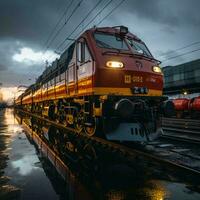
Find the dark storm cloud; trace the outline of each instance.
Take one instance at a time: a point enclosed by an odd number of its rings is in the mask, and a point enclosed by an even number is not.
[[[124,9],[125,13],[127,11],[138,18],[143,20],[141,26],[147,26],[150,30],[146,29],[146,32],[142,32],[147,39],[150,38],[154,41],[154,55],[163,61],[163,67],[167,64],[175,65],[199,58],[198,53],[187,55],[181,56],[182,53],[187,52],[194,49],[199,47],[192,46],[191,48],[178,51],[174,51],[177,49],[194,42],[200,41],[200,35],[199,37],[200,29],[200,14],[199,10],[200,6],[200,0],[190,0],[192,1],[184,0],[152,0],[148,1],[144,0],[136,1],[138,0],[132,0],[129,5],[133,4]],[[151,30],[155,30],[153,34],[154,38],[150,36]],[[161,58],[158,56],[163,53],[166,54]],[[176,57],[173,59],[167,59],[170,57]],[[152,24],[151,28],[148,24]],[[169,51],[172,54],[168,55]],[[136,27],[140,29],[140,26]]]
[[[7,68],[5,65],[0,63],[0,71],[6,70]]]
[[[36,1],[19,0],[15,1],[11,0],[1,0],[0,3],[1,10],[0,15],[0,22],[1,26],[0,37],[3,38],[16,38],[22,40],[37,40],[41,41],[44,37],[49,27],[52,22],[53,24],[56,18],[57,18],[59,13],[55,13],[60,5],[58,0],[53,1],[45,0],[40,1],[34,0]]]
[[[15,1],[11,0],[0,0],[0,8],[2,8],[0,14],[0,22],[1,26],[0,35],[1,38],[16,38],[23,41],[32,42],[32,45],[38,45],[43,46],[50,33],[59,19],[70,4],[70,0],[41,0],[43,1],[37,0],[32,1],[26,0],[19,0]],[[80,16],[85,14],[85,9],[87,10],[93,4],[93,0],[88,4],[88,1],[84,0],[80,6],[81,9],[77,10],[76,14],[69,22],[65,28],[70,29],[78,18],[80,21]],[[74,0],[70,8],[67,13],[65,18],[69,17],[69,16],[74,8],[80,0]],[[61,21],[60,26],[65,22]]]
[[[200,1],[198,0],[190,0],[192,1],[184,0],[138,0],[130,0],[128,5],[124,11],[127,11],[131,13],[147,20],[151,20],[155,22],[160,23],[166,24],[172,26],[181,26],[185,24],[195,26],[200,24],[200,15],[199,11],[200,5]]]
[[[1,0],[0,3],[1,12],[0,13],[0,22],[1,26],[0,35],[1,38],[17,38],[18,40],[29,41],[40,43],[44,43],[45,40],[49,34],[49,33],[59,18],[70,1],[68,0],[41,0],[43,1],[36,0],[32,1],[22,0],[12,1],[14,0]],[[122,12],[128,12],[139,17],[148,21],[151,20],[155,22],[172,26],[179,26],[185,24],[190,26],[192,25],[196,26],[200,24],[200,13],[199,15],[200,1],[198,0],[193,0],[191,1],[185,0],[126,0]],[[84,16],[88,9],[88,5],[94,4],[97,0],[86,0],[82,2],[81,9],[77,12],[76,19],[73,18],[74,22],[79,18]],[[123,18],[123,16],[115,14],[117,18]],[[79,1],[75,0],[72,5],[74,5]],[[70,27],[73,26],[73,23],[67,25]]]
[[[11,56],[15,53],[17,53],[19,48],[23,46],[24,45],[14,40],[2,40],[1,38],[0,43],[0,70],[3,71],[1,70],[6,70],[11,67],[12,67],[14,63],[12,61]]]
[[[10,0],[0,0],[0,26],[1,24],[0,33],[0,82],[5,82],[4,86],[5,85],[10,85],[21,82],[21,77],[34,77],[34,80],[44,69],[44,65],[26,65],[26,63],[20,63],[13,60],[13,54],[20,53],[20,49],[24,47],[32,48],[36,52],[41,52],[45,48],[44,44],[48,37],[50,32],[66,8],[69,4],[69,0],[43,0],[41,1],[37,0],[33,1],[21,0],[16,1]],[[77,1],[73,1],[72,6],[73,7],[77,4],[78,0]],[[67,24],[69,28],[76,21],[71,21],[71,24]],[[63,35],[58,35],[58,39],[63,39]],[[66,19],[72,10],[69,9],[69,11],[66,16]],[[63,25],[64,21],[61,22]]]

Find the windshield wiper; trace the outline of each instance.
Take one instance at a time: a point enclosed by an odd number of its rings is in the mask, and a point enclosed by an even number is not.
[[[133,55],[138,57],[142,59],[143,58],[147,59],[148,60],[153,60],[157,62],[159,64],[162,62],[158,60],[153,57],[150,57],[144,54],[134,54],[133,52]]]

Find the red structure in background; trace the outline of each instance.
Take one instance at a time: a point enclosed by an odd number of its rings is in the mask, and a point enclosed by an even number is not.
[[[200,95],[199,97],[191,98],[192,99],[186,98],[178,98],[173,100],[173,103],[176,111],[176,115],[178,118],[187,117],[195,118],[198,117],[199,119],[200,115]]]

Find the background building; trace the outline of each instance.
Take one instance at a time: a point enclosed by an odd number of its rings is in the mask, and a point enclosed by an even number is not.
[[[174,66],[167,66],[163,68],[164,78],[164,94],[171,96],[178,96],[178,97],[186,95],[190,97],[198,96],[200,93],[200,59]]]

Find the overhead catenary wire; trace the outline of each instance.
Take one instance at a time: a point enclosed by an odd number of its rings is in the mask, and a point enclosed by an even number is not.
[[[113,10],[112,8],[109,13],[105,16],[104,16],[101,21],[96,24],[97,26],[102,23],[105,19],[113,13],[124,1],[127,1],[125,0],[121,0],[114,8],[113,6]],[[112,0],[108,2],[101,11],[98,12],[95,16],[88,24],[84,26],[83,30],[85,30],[96,18],[112,1]],[[77,34],[76,34],[75,38],[79,36],[82,31],[81,31]],[[66,45],[63,49],[63,50],[69,47],[69,45]]]
[[[182,54],[177,55],[172,57],[170,57],[162,61],[163,62],[165,62],[169,60],[174,59],[178,57],[179,57],[190,54],[195,52],[200,51],[200,47],[199,49],[192,50],[184,53]]]
[[[63,19],[66,15],[73,2],[73,0],[72,0],[68,3],[70,4],[67,4],[67,7],[62,15],[59,19],[50,33],[44,45],[45,46],[47,46],[49,41],[53,35],[58,26]]]
[[[108,13],[99,23],[98,21],[97,27],[99,25],[109,16],[123,3],[125,3],[123,2],[127,0],[122,0]]]
[[[95,12],[95,10],[103,0],[99,0],[91,9],[88,13],[74,29],[67,37],[66,39],[65,37],[65,41],[68,40],[75,41],[73,39],[69,38],[81,25],[88,17],[94,10]],[[59,52],[59,53],[55,50],[54,52],[58,54],[62,54]],[[55,48],[58,49],[58,48],[59,47]],[[50,59],[52,58],[51,56]]]
[[[71,41],[74,39],[69,38],[72,34],[73,33],[78,29],[81,25],[88,17],[94,10],[95,12],[95,10],[103,0],[99,0],[91,9],[83,19],[82,21],[81,19],[81,21],[73,30],[70,34],[69,37],[68,35],[66,39],[65,37],[65,42],[67,40],[71,40]],[[54,52],[57,53],[56,49]],[[59,47],[55,48],[58,49],[58,48]]]
[[[75,6],[70,15],[66,20],[64,24],[59,28],[53,38],[52,38],[45,51],[49,48],[52,43],[61,31],[66,25],[70,20],[71,18],[79,7],[80,7],[81,3],[85,0],[80,0],[76,6]]]
[[[182,50],[188,48],[197,44],[200,44],[200,41],[196,41],[198,42],[194,42],[184,46],[176,49],[171,52],[164,53],[159,55],[158,58],[161,57],[169,55],[174,54],[174,52]]]
[[[88,28],[88,24],[89,25],[103,12],[103,9],[104,11],[106,7],[110,4],[112,4],[110,3],[114,0],[111,0],[107,2],[105,6],[104,4],[104,7],[90,20],[83,28],[84,31],[87,26]],[[66,42],[68,37],[69,37],[75,32],[71,32],[70,35],[70,36],[69,36],[63,41],[58,45],[58,48],[62,47],[65,42]],[[68,43],[62,50],[62,51],[68,47]],[[76,34],[75,38],[82,32],[81,30],[78,34]]]
[[[88,17],[98,6],[103,0],[99,0],[95,5],[93,8],[92,6],[92,8],[87,14],[81,21],[73,30],[65,39],[65,40],[60,43],[56,48],[57,49],[59,49],[65,42],[65,41],[69,40],[70,37],[81,25]]]

